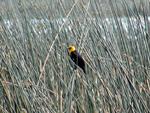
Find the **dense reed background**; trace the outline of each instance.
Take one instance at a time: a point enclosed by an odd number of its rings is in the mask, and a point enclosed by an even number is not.
[[[150,33],[149,35],[150,27],[150,8],[148,0],[97,0],[1,0],[0,21],[0,113],[149,113],[150,111]],[[86,64],[87,74],[85,75],[80,69],[73,71],[70,64],[70,59],[67,53],[67,48],[68,44],[74,44],[85,60]]]

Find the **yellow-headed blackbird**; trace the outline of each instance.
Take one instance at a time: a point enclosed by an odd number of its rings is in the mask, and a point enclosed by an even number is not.
[[[72,45],[68,47],[68,49],[69,55],[74,63],[82,69],[84,73],[86,73],[85,68],[85,62],[81,56],[76,50],[75,46],[72,46]],[[75,69],[76,69],[76,68],[75,67]]]

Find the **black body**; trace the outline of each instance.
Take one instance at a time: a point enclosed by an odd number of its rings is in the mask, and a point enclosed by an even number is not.
[[[83,59],[77,51],[73,51],[75,52],[71,52],[70,56],[73,62],[82,69],[84,73],[86,73],[85,68],[85,63]],[[75,69],[76,69],[76,68],[75,67]]]

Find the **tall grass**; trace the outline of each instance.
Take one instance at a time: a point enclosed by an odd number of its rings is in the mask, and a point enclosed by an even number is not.
[[[141,1],[140,8],[142,9],[138,9],[137,1],[130,1],[124,0],[120,1],[114,0],[103,1],[95,0],[44,0],[38,1],[22,0],[6,0],[1,2],[5,7],[1,10],[0,27],[0,99],[0,112],[5,113],[149,113],[150,111],[150,37],[149,30],[150,32],[149,8],[149,4],[148,0]],[[76,70],[73,70],[70,63],[70,59],[67,53],[67,48],[68,44],[74,44],[85,60],[87,73],[86,76],[80,69]],[[132,3],[132,6],[128,3]]]

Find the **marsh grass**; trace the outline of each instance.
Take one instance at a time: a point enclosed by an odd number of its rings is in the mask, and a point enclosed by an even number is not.
[[[149,23],[148,18],[149,14],[149,9],[148,0],[141,3],[142,11],[137,9],[137,5],[134,0],[132,1],[134,9],[129,6],[128,1],[124,0],[120,1],[110,0],[106,1],[92,0],[70,0],[66,1],[58,0],[44,0],[33,2],[34,1],[7,0],[3,3],[8,7],[1,12],[0,43],[0,103],[0,112],[5,113],[150,113],[150,100],[150,46]],[[68,44],[75,44],[78,50],[86,61],[87,74],[86,75],[79,69],[74,72],[70,65],[70,59],[67,53],[67,48]],[[107,7],[101,6],[101,2],[107,3]]]

